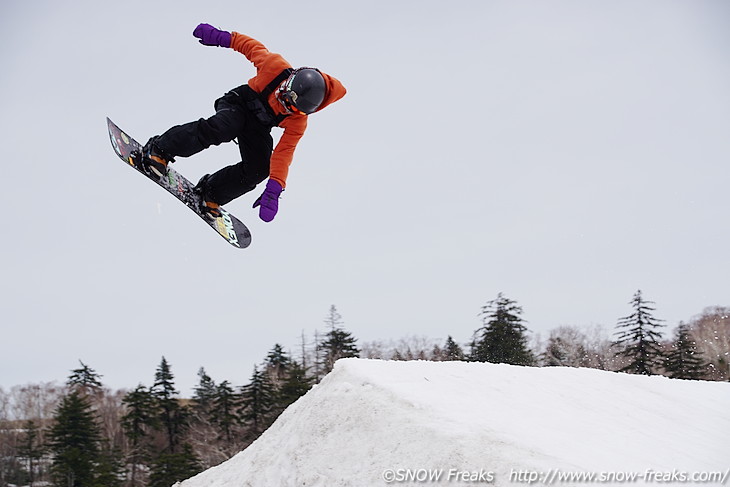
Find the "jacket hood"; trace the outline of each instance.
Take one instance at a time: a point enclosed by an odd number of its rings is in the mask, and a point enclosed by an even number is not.
[[[325,81],[326,89],[325,97],[321,105],[317,108],[317,112],[345,96],[346,90],[342,83],[339,80],[332,76],[320,71]]]

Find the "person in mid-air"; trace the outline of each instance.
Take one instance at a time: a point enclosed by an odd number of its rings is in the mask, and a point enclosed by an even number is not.
[[[188,157],[209,147],[237,139],[242,161],[201,178],[195,188],[201,197],[201,211],[210,218],[218,218],[221,214],[219,207],[252,190],[268,177],[264,192],[254,203],[262,220],[270,223],[278,212],[278,200],[286,185],[286,180],[295,149],[306,128],[309,115],[320,110],[343,97],[347,93],[341,82],[315,68],[304,67],[295,69],[279,54],[271,53],[261,42],[240,33],[223,31],[208,24],[199,24],[192,33],[204,45],[231,48],[243,54],[257,69],[256,75],[245,84],[234,89],[215,101],[215,116],[172,127],[161,135],[152,137],[136,156],[145,170],[159,179],[167,174],[168,164],[174,162],[175,157]],[[274,149],[271,129],[276,126],[285,129],[278,143]]]

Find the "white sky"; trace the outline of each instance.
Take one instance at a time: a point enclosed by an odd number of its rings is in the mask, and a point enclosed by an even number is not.
[[[64,379],[80,358],[100,372],[112,388],[149,384],[162,354],[170,361],[180,389],[190,389],[202,364],[214,379],[246,383],[254,366],[276,342],[295,350],[301,333],[321,329],[330,304],[336,304],[348,329],[363,341],[418,335],[466,342],[479,325],[478,310],[501,291],[523,306],[529,329],[544,336],[556,326],[600,324],[611,330],[637,288],[658,305],[656,315],[672,327],[713,305],[730,305],[728,208],[730,204],[730,3],[721,0],[543,1],[482,0],[441,2],[376,0],[355,5],[340,0],[257,2],[225,1],[4,1],[0,7],[0,133],[3,139],[4,174],[0,202],[6,210],[0,242],[0,386]],[[142,142],[176,124],[211,115],[213,100],[254,75],[253,65],[235,51],[201,46],[190,34],[199,21],[252,35],[296,65],[314,65],[341,79],[350,93],[315,117],[299,147],[276,221],[264,225],[250,207],[260,188],[227,206],[253,230],[253,246],[236,252],[169,195],[123,166],[111,150],[104,121],[107,115]],[[239,160],[237,146],[228,144],[177,162],[175,168],[193,179]]]

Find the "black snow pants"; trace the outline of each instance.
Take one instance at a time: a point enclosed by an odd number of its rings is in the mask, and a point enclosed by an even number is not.
[[[172,157],[188,157],[209,147],[237,139],[242,161],[219,170],[209,177],[203,190],[205,199],[223,205],[252,190],[269,176],[271,155],[273,150],[273,140],[271,134],[272,125],[261,120],[262,113],[257,113],[257,109],[262,107],[256,93],[245,85],[231,91],[214,103],[216,114],[207,119],[203,119],[170,128],[156,140],[156,145],[163,153]]]

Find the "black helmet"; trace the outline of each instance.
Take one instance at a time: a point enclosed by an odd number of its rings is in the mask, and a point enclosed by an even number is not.
[[[311,68],[299,68],[293,72],[285,82],[282,87],[281,97],[287,108],[307,114],[314,113],[324,100],[326,91],[325,81],[322,75],[317,69]]]

